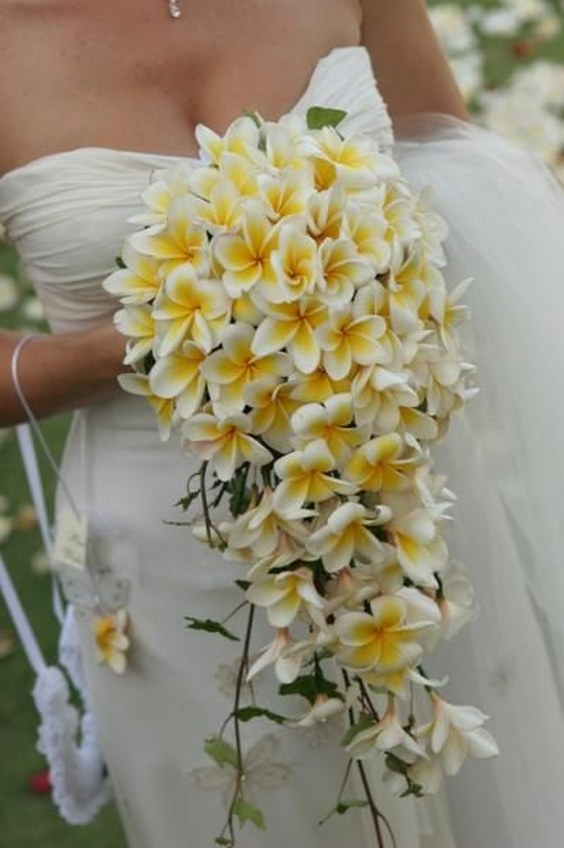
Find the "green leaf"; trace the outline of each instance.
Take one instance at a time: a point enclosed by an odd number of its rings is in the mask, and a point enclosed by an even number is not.
[[[236,471],[234,476],[226,488],[230,492],[229,507],[231,514],[236,517],[242,514],[247,510],[250,503],[251,495],[250,489],[246,485],[251,463],[245,463],[241,468]]]
[[[307,109],[307,123],[308,129],[313,130],[321,129],[326,126],[330,126],[337,127],[347,115],[345,110],[314,106]]]
[[[231,839],[230,839],[223,837],[219,837],[215,839],[215,844],[225,846],[233,846],[234,844]]]
[[[367,713],[361,713],[357,722],[349,727],[341,740],[340,745],[344,747],[348,745],[359,733],[373,726],[375,723],[374,719]]]
[[[122,256],[118,256],[117,258],[116,256],[115,262],[119,269],[123,269],[122,270],[127,268],[127,266],[121,257]]]
[[[246,722],[256,717],[264,717],[279,724],[283,724],[287,719],[286,717],[266,709],[255,706],[241,707],[234,711],[232,715],[237,717],[241,721]]]
[[[388,751],[386,751],[385,758],[385,764],[387,768],[391,771],[402,775],[408,777],[407,772],[408,764],[400,758]]]
[[[343,698],[336,683],[327,679],[321,675],[312,675],[301,676],[291,683],[287,684],[280,684],[279,691],[279,695],[287,695],[298,694],[303,696],[310,704],[314,704],[317,694],[325,694],[329,697]]]
[[[238,759],[236,750],[230,745],[222,739],[218,737],[209,737],[204,744],[204,751],[218,766],[223,767],[227,763],[238,769]]]
[[[245,591],[248,589],[252,582],[240,579],[238,579],[234,581],[236,585],[240,588]]]
[[[240,797],[236,801],[232,809],[233,814],[237,816],[241,827],[247,821],[251,821],[258,828],[262,830],[266,829],[263,813],[260,810]]]
[[[200,619],[189,616],[185,616],[185,619],[191,623],[187,625],[187,628],[197,630],[213,633],[217,633],[233,641],[240,641],[240,639],[228,630],[219,622],[209,619]]]
[[[338,802],[329,812],[325,817],[318,822],[319,826],[323,824],[335,814],[343,815],[352,809],[363,808],[369,805],[367,800],[355,799]]]
[[[173,505],[180,506],[183,511],[187,511],[191,505],[194,500],[200,495],[200,490],[189,493],[187,496],[180,499]]]

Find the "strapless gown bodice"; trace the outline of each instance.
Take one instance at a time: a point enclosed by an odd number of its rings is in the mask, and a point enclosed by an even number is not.
[[[111,315],[116,310],[116,300],[101,287],[102,280],[114,270],[124,238],[138,226],[127,221],[143,207],[141,197],[154,169],[172,167],[180,161],[199,161],[194,158],[96,147],[83,147],[42,157],[0,176],[0,221],[17,250],[25,272],[36,289],[51,327],[56,332],[86,328]],[[393,139],[391,121],[375,81],[369,56],[364,47],[337,47],[319,60],[302,95],[290,111],[303,115],[311,105],[331,106],[344,109],[348,114],[342,125],[346,131],[366,132],[377,138],[384,149],[392,147]]]

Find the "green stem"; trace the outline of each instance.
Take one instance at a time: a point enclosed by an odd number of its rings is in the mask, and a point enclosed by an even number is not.
[[[208,461],[204,461],[201,466],[199,473],[200,477],[200,493],[206,528],[208,546],[209,545],[211,549],[215,547],[211,534],[212,529],[217,535],[222,544],[226,544],[226,542],[219,530],[214,524],[211,519],[205,483],[205,479]]]
[[[393,842],[393,848],[397,848],[396,842],[388,821],[381,811],[376,806],[363,764],[360,760],[357,760],[357,766],[359,770],[364,790],[371,814],[375,830],[378,848],[385,848],[383,836],[380,825],[380,817],[384,822]],[[350,677],[345,669],[341,669],[342,673],[347,689],[350,688]],[[349,721],[351,726],[355,724],[355,717],[353,708],[350,706],[348,712]]]
[[[242,689],[244,672],[247,665],[254,617],[255,607],[251,603],[248,617],[244,643],[243,651],[237,677],[233,716],[237,758],[237,768],[236,783],[229,809],[228,816],[228,825],[231,838],[235,846],[235,841],[233,823],[233,811],[235,804],[239,797],[241,789],[241,781],[244,773],[242,747],[241,742],[240,723],[237,714],[239,707]]]

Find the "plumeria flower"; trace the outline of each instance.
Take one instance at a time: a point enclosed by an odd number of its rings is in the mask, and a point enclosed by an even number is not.
[[[337,184],[327,190],[315,192],[309,197],[307,207],[307,228],[312,237],[320,244],[327,238],[335,240],[341,237],[342,233],[343,218],[346,207],[346,195],[343,187]]]
[[[411,586],[403,586],[396,591],[396,595],[407,602],[406,622],[417,622],[423,620],[434,623],[434,627],[430,627],[418,638],[427,654],[432,654],[442,637],[441,624],[441,613],[436,598],[436,593],[430,589],[421,589]]]
[[[400,335],[415,331],[420,328],[419,309],[426,296],[427,292],[423,276],[424,268],[433,266],[426,265],[418,251],[413,251],[398,269],[390,273],[387,284],[389,301],[389,311],[392,329],[396,334]]]
[[[420,441],[433,441],[441,436],[440,421],[438,422],[430,415],[416,408],[407,406],[400,406],[398,409],[399,416],[398,431],[402,434],[404,438],[412,437]]]
[[[355,490],[354,485],[329,474],[335,469],[335,460],[323,438],[311,442],[302,450],[297,450],[276,460],[274,469],[281,481],[275,490],[273,498],[275,508],[280,514],[290,516],[302,507],[305,502],[319,503],[329,498],[335,493],[352,494]]]
[[[406,363],[405,349],[406,341],[405,337],[400,340],[392,330],[389,318],[389,298],[387,288],[378,280],[373,280],[367,285],[363,285],[357,290],[352,306],[352,313],[355,318],[360,319],[375,315],[384,318],[386,325],[385,333],[381,334],[378,340],[382,350],[382,358],[379,363],[393,370],[401,370]]]
[[[168,276],[163,292],[157,299],[153,308],[153,316],[158,323],[159,344],[158,349],[158,356],[167,356],[179,347],[186,340],[192,340],[207,352],[216,345],[229,321],[229,301],[220,281],[199,279],[191,266],[184,266],[177,269]]]
[[[472,282],[472,278],[468,278],[460,282],[448,294],[445,289],[434,292],[429,296],[430,304],[430,313],[439,326],[438,330],[442,342],[448,350],[456,347],[455,329],[465,320],[468,314],[468,306],[459,302]]]
[[[114,314],[113,322],[119,332],[128,337],[127,351],[122,363],[129,365],[143,359],[146,355],[152,351],[155,343],[155,324],[150,305],[128,305]]]
[[[366,436],[366,432],[353,426],[354,414],[351,395],[347,393],[340,393],[329,398],[323,403],[313,403],[301,405],[293,414],[291,420],[291,427],[295,436],[294,441],[295,447],[304,448],[307,443],[317,439],[323,439],[328,447],[339,466],[349,457],[352,451]]]
[[[253,353],[252,345],[255,331],[252,326],[242,323],[229,325],[223,333],[222,347],[209,355],[202,367],[202,372],[208,383],[215,411],[220,414],[243,410],[245,404],[244,391],[248,384],[262,378],[280,378],[288,375],[293,370],[291,360],[286,354],[279,352],[263,355]]]
[[[246,597],[249,602],[266,609],[268,621],[273,627],[280,628],[288,627],[295,619],[300,611],[304,610],[316,621],[320,621],[320,612],[324,607],[324,601],[315,588],[312,571],[305,567],[300,567],[295,570],[266,576],[253,583],[246,591]]]
[[[407,605],[404,599],[393,596],[382,596],[374,599],[370,604],[371,613],[347,612],[340,615],[336,620],[334,628],[340,644],[336,657],[342,666],[360,672],[375,670],[378,673],[386,673],[414,665],[424,651],[416,639],[422,631],[435,624],[427,621],[407,623]]]
[[[290,533],[286,531],[280,531],[277,547],[271,553],[258,559],[254,553],[250,560],[251,567],[245,576],[248,581],[253,582],[286,567],[293,567],[297,561],[307,561],[313,558],[305,550],[303,542],[296,538]],[[229,548],[229,552],[233,549]]]
[[[289,453],[293,449],[292,441],[293,431],[290,423],[292,414],[299,408],[300,404],[292,396],[293,387],[291,383],[283,381],[273,376],[255,380],[245,386],[244,395],[245,403],[251,407],[250,412],[254,434],[259,435],[266,444],[282,454]]]
[[[201,170],[192,163],[183,162],[171,169],[158,169],[152,173],[151,182],[147,189],[142,193],[142,199],[147,209],[142,213],[137,214],[129,218],[129,222],[145,226],[160,225],[165,225],[170,204],[173,197],[185,195],[188,191],[191,176]]]
[[[427,406],[429,414],[441,418],[451,417],[462,406],[465,399],[473,394],[472,390],[467,389],[465,383],[465,375],[474,371],[474,366],[461,360],[458,349],[443,351],[436,350],[428,355],[427,362],[429,370],[429,383],[427,393]]]
[[[242,220],[243,214],[241,204],[241,196],[237,187],[231,181],[221,178],[218,171],[210,171],[214,175],[212,185],[201,188],[198,195],[194,195],[189,198],[189,206],[195,218],[211,233],[216,235],[238,227]],[[201,196],[207,189],[210,196]],[[207,182],[211,182],[211,176]]]
[[[298,153],[296,149],[296,142],[299,137],[306,129],[305,123],[301,117],[294,113],[288,113],[278,121],[265,121],[261,128],[264,135],[264,145],[267,162],[273,169],[282,171],[286,169],[302,171],[307,169],[308,164]]]
[[[427,759],[420,759],[408,767],[407,771],[410,779],[421,787],[425,795],[433,795],[438,793],[443,783],[443,773],[439,756],[428,755]],[[393,782],[397,785],[396,793],[399,794],[406,788],[405,784],[405,780],[400,774],[395,775],[396,780],[390,782],[389,788],[394,794],[394,789]]]
[[[343,715],[355,702],[358,697],[360,690],[357,684],[353,684],[347,688],[345,697],[332,697],[325,693],[321,693],[317,694],[310,710],[299,720],[291,726],[304,727],[311,727],[320,723],[325,723],[334,718]]]
[[[160,437],[161,441],[166,441],[170,436],[174,420],[174,401],[170,399],[160,397],[154,394],[150,387],[149,376],[142,374],[125,373],[118,375],[117,379],[121,387],[129,393],[146,397],[147,400],[156,414],[157,418]]]
[[[187,186],[191,201],[197,198],[209,201],[214,188],[218,183],[222,181],[221,175],[218,169],[215,165],[205,165],[203,164],[196,168],[191,173],[187,182]]]
[[[441,572],[446,564],[448,552],[445,542],[438,532],[437,521],[446,506],[438,505],[434,508],[417,508],[393,519],[386,527],[398,551],[398,560],[406,575],[418,585],[433,588],[439,587],[433,572]]]
[[[492,735],[482,727],[489,717],[474,706],[459,706],[450,704],[433,691],[429,693],[433,704],[434,714],[432,721],[416,730],[416,737],[421,740],[428,739],[432,753],[441,755],[442,766],[446,774],[451,776],[457,774],[468,755],[478,758],[488,758],[499,754],[499,749]]]
[[[264,318],[263,310],[259,308],[251,297],[248,292],[242,292],[239,296],[231,300],[232,316],[233,320],[237,323],[242,322],[253,326],[258,327]],[[266,353],[266,351],[261,352]]]
[[[432,186],[426,185],[416,195],[416,219],[419,223],[422,234],[420,244],[427,259],[438,268],[444,267],[447,263],[444,247],[444,243],[449,233],[449,228],[446,220],[431,210],[434,203],[434,195]]]
[[[370,262],[375,274],[381,274],[389,269],[392,256],[391,247],[386,238],[388,223],[383,215],[378,212],[367,213],[365,209],[356,204],[350,203],[347,207],[344,223],[344,234],[352,240],[359,255]]]
[[[163,261],[163,274],[168,274],[178,266],[189,265],[200,273],[208,273],[207,235],[205,229],[194,221],[190,200],[184,196],[172,198],[168,211],[166,226],[156,225],[131,235],[129,241],[132,247],[139,252]]]
[[[308,533],[301,520],[310,517],[314,514],[312,510],[301,510],[293,519],[286,519],[277,514],[273,502],[273,493],[271,487],[265,486],[257,505],[246,510],[244,514],[238,517],[233,524],[229,536],[229,546],[237,548],[250,548],[256,557],[264,557],[274,552],[279,546],[281,532],[285,532],[294,540],[305,543]]]
[[[305,374],[310,374],[320,365],[321,353],[315,332],[327,319],[327,306],[315,297],[305,296],[284,303],[264,304],[265,316],[258,327],[252,343],[252,351],[263,355],[286,348],[297,368]]]
[[[401,492],[410,487],[411,483],[410,473],[414,465],[421,463],[421,454],[414,454],[404,457],[406,444],[404,438],[396,433],[390,433],[370,440],[357,449],[346,465],[343,473],[344,477],[357,485],[362,491],[372,491],[376,492],[382,489]]]
[[[418,406],[420,402],[418,394],[409,384],[410,375],[406,372],[393,372],[379,365],[369,365],[360,367],[351,384],[351,390],[355,407],[356,422],[362,425],[371,423],[374,434],[383,434],[392,432],[397,430],[401,421],[401,414],[400,409],[404,407],[413,408]]]
[[[379,180],[394,180],[399,176],[399,168],[393,159],[380,153],[374,141],[366,135],[350,135],[344,139],[334,127],[322,127],[318,133],[305,136],[298,141],[298,151],[304,155],[327,161],[335,168],[336,175],[347,189],[357,189],[370,188]]]
[[[352,300],[355,289],[370,281],[373,273],[370,263],[358,253],[356,246],[352,240],[345,238],[327,239],[319,247],[320,278],[318,284],[318,296],[326,302],[335,306],[345,306]]]
[[[313,293],[319,274],[319,266],[316,242],[299,225],[284,224],[280,227],[277,249],[273,251],[271,258],[272,267],[275,273],[276,285],[261,288],[270,302],[274,303],[284,303],[298,300],[304,296]]]
[[[96,616],[92,623],[95,641],[95,653],[97,662],[107,664],[116,674],[122,674],[126,667],[126,653],[130,646],[130,640],[125,631],[128,623],[128,618],[126,609],[120,609],[114,614],[106,616]]]
[[[270,665],[274,664],[276,678],[281,683],[291,683],[298,677],[301,667],[303,657],[307,649],[303,648],[300,652],[293,652],[290,656],[286,653],[288,648],[294,644],[293,640],[287,627],[279,627],[272,642],[263,649],[251,666],[246,676],[246,680],[250,681],[259,673]]]
[[[314,199],[312,180],[308,172],[303,168],[302,170],[292,170],[283,174],[272,175],[268,174],[259,174],[257,178],[258,190],[259,195],[266,204],[269,216],[274,221],[290,216],[302,215],[305,211],[311,194]]]
[[[378,588],[382,594],[396,594],[404,584],[405,574],[398,561],[396,548],[391,544],[383,542],[384,558],[380,561],[357,561],[355,569],[355,578],[360,582],[368,587]]]
[[[288,379],[292,386],[291,397],[302,403],[306,403],[319,401],[323,402],[335,394],[343,393],[350,390],[350,383],[348,379],[337,380],[333,380],[327,372],[322,362],[315,370],[307,373],[296,372]],[[349,376],[353,376],[355,372],[354,366],[352,372]]]
[[[255,165],[242,155],[229,151],[224,151],[220,156],[218,164],[218,169],[222,179],[227,181],[235,186],[241,198],[253,197],[257,195],[258,190],[257,175],[257,170]]]
[[[310,727],[315,724],[321,722],[325,722],[329,719],[337,715],[341,715],[346,708],[343,700],[336,698],[331,698],[327,695],[322,693],[318,695],[312,707],[296,724],[302,727]]]
[[[245,116],[237,119],[232,122],[224,136],[219,135],[203,124],[198,124],[195,129],[195,135],[202,152],[209,162],[218,165],[222,152],[227,151],[238,154],[253,161],[260,161],[259,150],[260,135],[258,127],[253,119]]]
[[[230,297],[238,297],[243,292],[248,291],[259,282],[271,288],[276,287],[276,277],[271,260],[271,254],[277,245],[279,229],[277,225],[273,225],[265,213],[262,204],[255,202],[248,202],[244,210],[241,234],[230,233],[220,234],[214,238],[213,246],[214,256],[223,271],[222,280]]]
[[[477,617],[479,613],[479,606],[474,589],[467,577],[465,569],[461,563],[449,561],[446,566],[441,577],[443,596],[437,601],[441,616],[442,633],[445,639],[449,640],[469,622]]]
[[[205,353],[195,342],[187,341],[182,344],[181,348],[168,356],[163,357],[155,363],[149,374],[149,384],[153,393],[159,397],[174,399],[180,417],[185,419],[190,417],[197,412],[202,403],[206,387],[206,383],[201,371],[202,365],[205,359]]]
[[[391,247],[393,256],[396,263],[402,254],[402,249],[418,239],[422,234],[421,225],[417,219],[416,212],[417,201],[410,193],[409,189],[397,181],[388,188],[383,210],[384,215],[388,224],[388,230],[386,237]]]
[[[249,416],[242,414],[234,414],[221,419],[208,413],[198,413],[183,423],[182,432],[186,447],[195,455],[205,461],[210,461],[220,480],[227,481],[232,478],[237,468],[244,462],[250,462],[259,466],[266,464],[272,460],[271,452],[250,435],[251,423]]]
[[[360,579],[358,567],[349,567],[345,566],[333,574],[333,579],[328,582],[325,587],[325,596],[327,600],[326,616],[332,615],[338,610],[343,609],[355,611],[367,601],[371,600],[381,594],[381,590],[373,573],[368,580]]]
[[[117,270],[103,281],[103,286],[106,291],[119,298],[124,305],[129,304],[137,305],[151,302],[159,293],[162,286],[162,281],[159,273],[162,263],[153,257],[144,255],[136,251],[126,242],[122,251],[122,259],[127,267]]]
[[[388,696],[388,704],[384,716],[370,727],[356,734],[345,749],[353,758],[360,759],[373,755],[377,751],[387,751],[402,748],[418,757],[427,758],[426,752],[422,746],[407,732],[401,726],[396,707],[396,702],[394,696]]]
[[[332,573],[349,566],[354,557],[369,561],[381,561],[384,557],[382,545],[376,536],[369,529],[390,518],[391,512],[383,507],[383,515],[375,513],[358,503],[347,502],[340,505],[329,515],[326,525],[312,533],[307,543],[308,549],[320,557],[327,572]]]
[[[344,307],[330,309],[329,321],[317,330],[318,343],[323,351],[323,364],[329,375],[336,380],[344,379],[351,372],[353,362],[365,367],[385,360],[385,354],[378,340],[386,330],[386,322],[382,317],[374,315],[361,318],[354,317],[350,308]]]
[[[371,670],[359,672],[359,678],[367,685],[377,690],[387,691],[397,697],[405,701],[410,697],[410,684],[412,680],[412,676],[413,668],[407,667],[383,673],[379,673]]]

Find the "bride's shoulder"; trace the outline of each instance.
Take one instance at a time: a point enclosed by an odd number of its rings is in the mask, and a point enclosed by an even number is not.
[[[393,117],[422,112],[442,112],[462,118],[468,117],[464,101],[436,35],[428,14],[426,0],[360,0],[362,11],[362,40],[370,54],[380,89]]]

